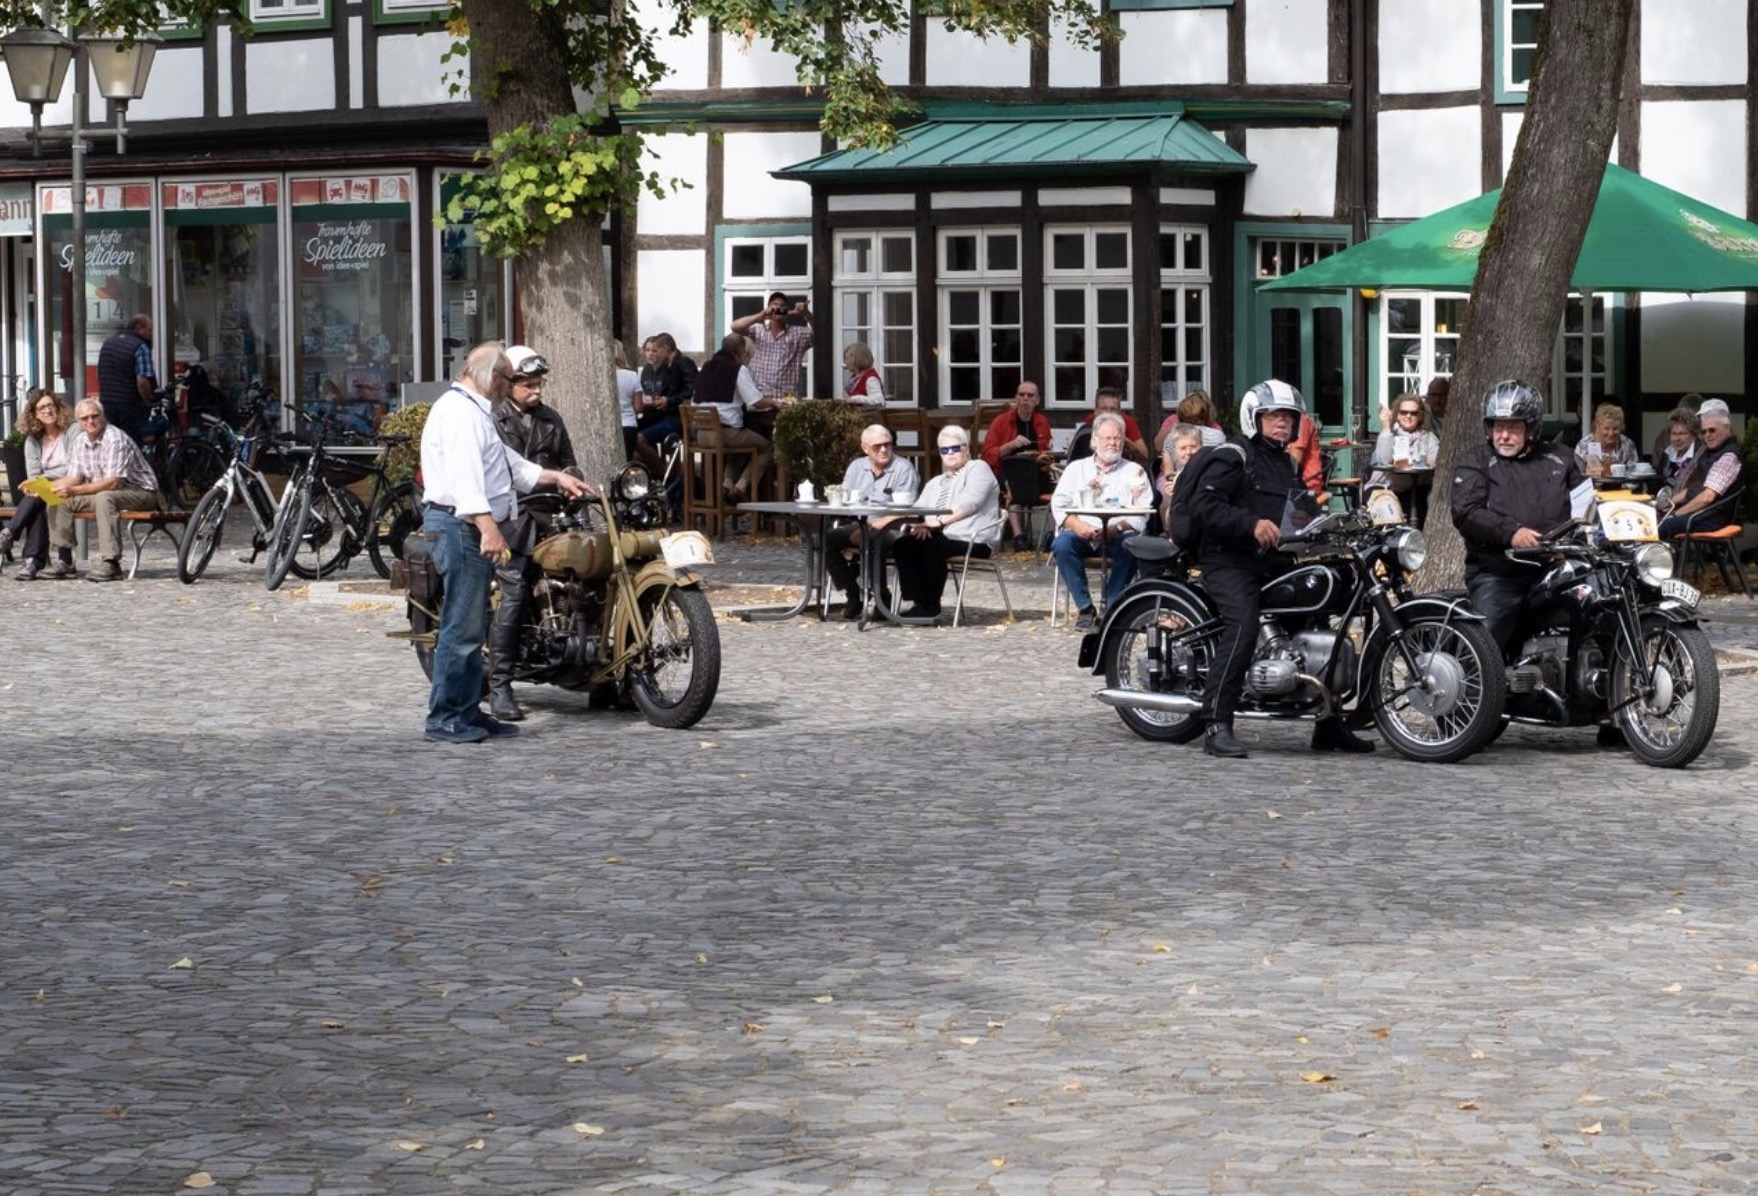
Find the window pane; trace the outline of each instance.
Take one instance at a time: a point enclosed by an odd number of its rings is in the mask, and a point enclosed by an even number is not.
[[[1185,330],[1185,352],[1182,359],[1187,362],[1197,362],[1202,360],[1204,356],[1203,347],[1203,329],[1196,327],[1192,327]]]
[[[1435,313],[1435,332],[1459,334],[1468,304],[1468,300],[1459,298],[1451,299],[1437,298],[1434,303]]]
[[[1179,236],[1175,234],[1161,233],[1158,239],[1158,257],[1160,270],[1165,271],[1177,270],[1179,266],[1178,257]]]
[[[949,360],[955,363],[974,363],[980,361],[980,351],[978,333],[970,328],[953,332],[949,337],[948,350]]]
[[[1183,268],[1188,271],[1197,272],[1205,269],[1204,256],[1204,234],[1192,232],[1184,234],[1183,243]]]
[[[809,245],[805,243],[779,243],[774,246],[775,262],[775,272],[778,276],[803,278],[809,275]]]
[[[1298,388],[1303,377],[1300,329],[1300,313],[1298,309],[1278,308],[1270,312],[1271,369],[1273,377],[1287,381]]]
[[[733,320],[756,313],[762,309],[764,304],[764,297],[759,295],[733,295],[730,300],[730,309]]]
[[[760,244],[734,244],[730,249],[729,275],[733,277],[763,277],[765,273],[764,247]]]
[[[1202,323],[1205,319],[1204,309],[1206,292],[1196,288],[1190,288],[1185,293],[1185,308],[1184,319],[1186,323]]]
[[[906,236],[888,236],[881,239],[881,270],[888,273],[908,273],[913,271],[913,239]]]
[[[1394,333],[1403,332],[1417,332],[1421,326],[1421,300],[1414,298],[1394,298],[1387,301],[1387,330]]]
[[[998,363],[1012,363],[1021,361],[1021,336],[1018,329],[998,329],[993,332],[991,339],[991,361]]]
[[[1016,366],[1009,366],[992,370],[992,389],[989,397],[1010,397],[1014,395],[1022,378],[1022,371]]]
[[[1313,311],[1314,409],[1319,425],[1339,426],[1345,422],[1344,406],[1343,365],[1346,347],[1343,335],[1342,309],[1338,307],[1320,307]]]
[[[1129,264],[1129,238],[1126,232],[1102,232],[1095,234],[1095,266],[1100,269],[1126,269]]]
[[[1064,325],[1085,323],[1085,291],[1073,289],[1058,289],[1051,292],[1052,318],[1055,323]]]
[[[1085,236],[1076,232],[1069,234],[1053,234],[1052,239],[1052,268],[1059,270],[1077,270],[1085,268]]]
[[[966,235],[946,236],[943,250],[945,258],[943,269],[949,272],[968,272],[977,270],[977,239],[974,234]]]
[[[1129,320],[1129,291],[1121,289],[1106,289],[1098,292],[1096,297],[1098,321],[1103,324],[1127,324]]]
[[[962,367],[949,370],[950,400],[954,402],[972,402],[982,397],[982,370],[972,367]]]
[[[914,390],[913,372],[905,365],[904,367],[885,367],[881,369],[887,398],[892,401],[913,404],[917,401]]]
[[[1511,15],[1511,32],[1510,41],[1517,45],[1535,45],[1537,41],[1538,25],[1541,14],[1541,10],[1534,8],[1517,8]]]
[[[845,274],[868,274],[871,270],[871,239],[864,237],[851,237],[842,239],[840,270]]]
[[[949,293],[948,300],[949,322],[955,325],[975,325],[980,319],[980,291],[955,291]]]
[[[1076,403],[1085,402],[1085,369],[1080,367],[1058,367],[1055,371],[1052,386],[1052,397],[1054,401]]]
[[[864,329],[871,326],[871,308],[870,295],[863,291],[846,291],[841,293],[841,309],[840,322],[845,330]]]
[[[1129,330],[1125,328],[1104,327],[1097,330],[1098,346],[1097,360],[1105,362],[1127,362],[1130,358],[1129,346],[1130,340]]]
[[[987,270],[999,272],[1010,272],[1019,270],[1018,238],[1016,234],[991,234],[986,237],[988,258]]]
[[[1021,317],[1021,301],[1020,292],[1016,290],[994,291],[991,296],[991,320],[998,324],[1019,324]]]
[[[896,291],[886,291],[881,296],[884,323],[890,327],[914,325],[914,296],[910,292]]]
[[[906,364],[913,361],[913,331],[908,329],[887,330],[883,338],[883,360],[890,365]]]
[[[1530,81],[1535,57],[1535,51],[1530,49],[1518,49],[1512,53],[1511,76],[1508,82],[1515,85],[1524,84]]]

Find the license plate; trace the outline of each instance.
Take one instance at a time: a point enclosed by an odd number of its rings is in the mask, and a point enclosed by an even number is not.
[[[1665,597],[1677,601],[1689,607],[1696,607],[1700,599],[1700,591],[1689,584],[1674,578],[1668,578],[1660,582],[1661,594]]]

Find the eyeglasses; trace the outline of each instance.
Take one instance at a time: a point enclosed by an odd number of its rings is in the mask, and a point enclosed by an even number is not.
[[[88,422],[102,422],[103,418],[102,414],[85,414],[76,417],[77,422],[87,423]]]
[[[36,414],[54,414],[58,409],[53,405],[42,405],[35,408]]]
[[[872,450],[884,450],[889,451],[894,448],[894,443],[890,441],[885,442],[879,442],[869,445],[868,448]]]
[[[938,450],[941,455],[953,455],[967,451],[967,446],[960,444],[952,444],[950,445],[941,445]]]

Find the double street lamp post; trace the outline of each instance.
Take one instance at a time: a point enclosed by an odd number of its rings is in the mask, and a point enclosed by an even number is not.
[[[86,367],[86,209],[85,156],[90,148],[87,135],[114,137],[119,156],[126,152],[126,107],[143,96],[160,38],[150,33],[131,38],[83,33],[75,41],[50,28],[20,27],[0,37],[0,50],[18,102],[30,105],[33,123],[30,133],[34,153],[41,156],[41,109],[57,101],[69,66],[76,68],[70,121],[72,246],[70,312],[70,398],[76,403],[85,397]],[[114,128],[85,128],[88,93],[87,61],[101,96],[117,105]]]

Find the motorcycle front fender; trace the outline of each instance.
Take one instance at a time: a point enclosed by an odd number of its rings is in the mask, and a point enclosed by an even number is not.
[[[1206,622],[1217,617],[1214,607],[1201,589],[1186,581],[1157,577],[1140,580],[1131,585],[1107,610],[1098,630],[1083,637],[1078,660],[1079,666],[1096,674],[1102,670],[1108,646],[1124,629],[1144,604],[1151,605],[1159,603],[1174,611],[1194,625]]]
[[[1458,621],[1484,622],[1484,616],[1470,606],[1468,598],[1437,595],[1427,595],[1413,598],[1399,603],[1395,609],[1400,621],[1407,622],[1423,619],[1450,619]]]
[[[696,570],[687,568],[674,570],[662,559],[657,558],[647,562],[635,573],[634,588],[637,593],[655,584],[669,584],[684,588],[698,587],[703,577]]]

